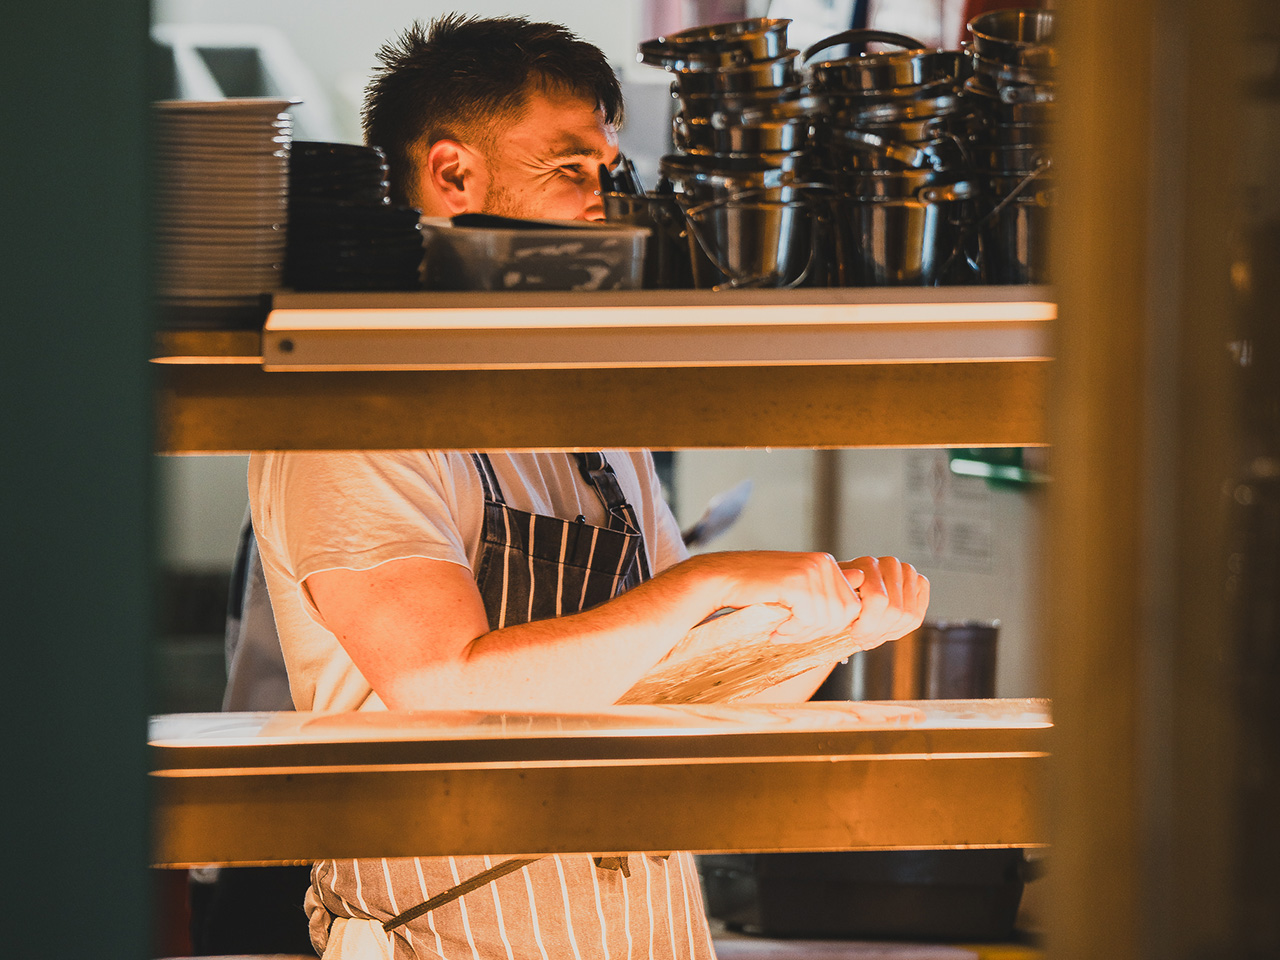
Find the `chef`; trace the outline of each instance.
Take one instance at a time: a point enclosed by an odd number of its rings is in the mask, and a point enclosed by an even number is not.
[[[253,521],[296,707],[303,710],[583,711],[611,705],[698,623],[721,608],[771,603],[787,612],[775,639],[798,644],[847,630],[866,648],[900,636],[919,626],[927,604],[928,582],[894,558],[862,558],[842,564],[825,554],[778,552],[722,553],[688,557],[646,451],[581,452],[413,451],[257,454],[250,460],[249,489]],[[556,25],[451,15],[412,29],[383,49],[364,112],[367,140],[386,149],[395,196],[439,217],[478,211],[522,217],[601,219],[596,170],[618,160],[616,129],[623,111],[619,86],[602,52]],[[326,861],[315,865],[307,902],[313,942],[326,958],[530,960],[642,957],[713,960],[693,858],[676,853],[607,858],[561,854],[525,862],[487,856]],[[775,699],[805,699],[823,678],[810,673],[771,693]],[[588,403],[610,403],[607,392]]]

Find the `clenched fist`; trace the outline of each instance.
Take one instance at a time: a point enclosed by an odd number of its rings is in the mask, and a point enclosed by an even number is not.
[[[928,606],[930,582],[911,565],[893,557],[862,557],[838,564],[849,584],[859,595],[862,609],[850,626],[850,632],[862,649],[869,649],[903,636],[920,626]]]

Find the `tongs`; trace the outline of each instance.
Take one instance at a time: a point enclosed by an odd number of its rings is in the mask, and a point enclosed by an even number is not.
[[[616,171],[610,171],[607,165],[601,163],[598,167],[598,177],[601,194],[611,193],[632,196],[644,196],[645,192],[633,162],[624,155],[620,155]]]

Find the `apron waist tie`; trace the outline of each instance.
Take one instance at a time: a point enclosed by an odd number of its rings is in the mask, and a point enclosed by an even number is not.
[[[502,862],[383,922],[382,927],[385,933],[408,923],[423,915],[541,859],[540,857],[510,859]],[[592,858],[598,868],[620,870],[625,878],[631,876],[627,856],[602,856]]]
[[[524,867],[541,858],[534,857],[504,861],[435,896],[427,901],[409,909],[386,921],[382,925],[384,931],[388,932],[415,919],[420,916],[461,897],[470,892]]]

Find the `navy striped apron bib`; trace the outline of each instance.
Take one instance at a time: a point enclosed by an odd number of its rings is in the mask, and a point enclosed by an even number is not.
[[[319,901],[331,916],[375,920],[392,928],[395,960],[714,960],[695,868],[689,853],[599,859],[586,855],[554,855],[513,863],[485,856],[325,861],[315,864],[310,902]],[[529,513],[508,506],[488,455],[472,454],[484,492],[484,512],[476,579],[492,629],[579,612],[604,602],[650,577],[640,524],[603,453],[574,453],[581,477],[605,505],[606,526]],[[449,901],[422,913],[421,906],[447,895]],[[312,931],[323,914],[312,914]]]

